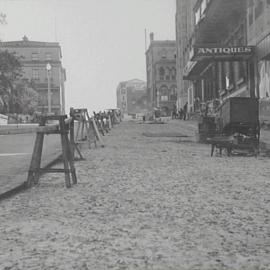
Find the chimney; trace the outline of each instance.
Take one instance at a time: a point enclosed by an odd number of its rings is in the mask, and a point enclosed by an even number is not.
[[[151,44],[154,40],[154,33],[152,31],[150,34],[150,42]]]

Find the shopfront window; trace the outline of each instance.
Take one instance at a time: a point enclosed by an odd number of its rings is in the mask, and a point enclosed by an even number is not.
[[[230,87],[231,88],[233,87],[235,82],[234,69],[234,62],[230,62],[229,69],[229,83],[230,83],[229,88],[231,91]]]
[[[259,97],[263,99],[268,98],[270,98],[270,61],[260,61],[258,65],[259,77]]]
[[[246,61],[242,61],[240,62],[239,63],[239,79],[245,81],[247,76],[247,63]]]

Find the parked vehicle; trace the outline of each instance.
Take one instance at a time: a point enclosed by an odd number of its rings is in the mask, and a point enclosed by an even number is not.
[[[214,147],[220,148],[222,152],[222,148],[226,148],[229,156],[233,150],[240,151],[244,150],[245,151],[251,152],[255,155],[257,155],[259,150],[260,128],[259,119],[259,104],[258,99],[254,98],[242,97],[233,97],[228,99],[219,107],[218,112],[218,116],[216,119],[216,126],[217,136],[212,137],[208,140],[212,145],[212,149],[211,156],[213,153]]]

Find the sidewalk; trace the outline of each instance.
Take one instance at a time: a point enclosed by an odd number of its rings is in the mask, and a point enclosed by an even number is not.
[[[260,132],[260,146],[263,151],[266,150],[266,151],[270,150],[270,129],[264,129],[262,128]],[[197,132],[198,122],[196,121],[186,121],[186,125],[190,127],[190,131],[193,132]],[[182,121],[180,120],[173,120],[176,121]]]
[[[262,148],[267,149],[265,150],[270,150],[270,130],[268,129],[261,129],[261,133],[260,138]]]
[[[238,269],[270,269],[269,201],[270,187],[269,183],[270,167],[270,159],[265,157],[210,157],[210,145],[194,143],[194,122],[173,120],[165,124],[140,124],[125,122],[118,125],[104,138],[106,148],[85,149],[83,153],[86,161],[76,162],[78,184],[69,189],[65,188],[64,178],[63,174],[47,174],[42,177],[38,186],[0,203],[0,260],[2,269],[23,269],[34,270],[41,269],[120,270],[125,269],[186,270],[195,269],[206,270],[221,269],[225,270]],[[183,134],[189,137],[168,136],[168,134]],[[144,133],[156,135],[153,137],[144,136]]]

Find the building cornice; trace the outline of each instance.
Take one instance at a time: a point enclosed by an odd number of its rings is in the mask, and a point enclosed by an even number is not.
[[[164,41],[152,41],[149,46],[146,52],[146,54],[150,52],[148,51],[151,51],[152,48],[157,47],[164,47],[164,48],[168,47],[172,47],[176,49],[176,41],[174,40],[166,40]]]
[[[48,47],[59,48],[60,50],[60,46],[58,42],[48,42],[30,41],[8,41],[4,42],[1,42],[1,47],[4,48],[19,48],[17,47],[24,48],[29,48],[44,47]]]
[[[37,65],[37,64],[46,66],[47,63],[54,64],[56,64],[61,65],[61,61],[55,60],[42,60],[38,61],[24,60],[19,61],[23,64]]]

